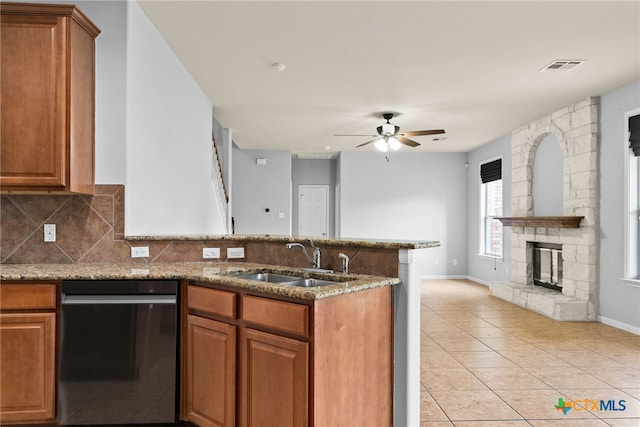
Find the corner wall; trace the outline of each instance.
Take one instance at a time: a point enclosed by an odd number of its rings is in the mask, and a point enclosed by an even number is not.
[[[624,113],[640,107],[640,81],[635,81],[602,95],[601,100],[600,182],[600,249],[599,296],[600,302],[599,319],[604,323],[640,334],[640,288],[624,282],[624,222],[626,218],[624,210],[625,205],[624,182],[625,178],[624,155],[629,146],[628,135],[624,135]]]

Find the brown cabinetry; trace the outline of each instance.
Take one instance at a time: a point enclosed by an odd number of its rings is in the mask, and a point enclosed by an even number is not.
[[[188,291],[187,337],[185,363],[186,412],[184,417],[200,426],[356,426],[390,426],[392,422],[392,388],[393,376],[391,287],[384,287],[318,300],[284,300],[263,296],[190,285]],[[235,418],[228,416],[232,401],[235,408]]]
[[[240,425],[244,427],[276,426],[289,427],[303,427],[308,425],[308,343],[301,341],[243,327],[241,331],[241,360]]]
[[[186,364],[188,381],[186,390],[187,414],[188,419],[201,427],[218,426],[235,426],[236,338],[236,327],[228,324],[197,316],[188,315],[187,358]]]
[[[56,288],[56,284],[32,284],[1,284],[0,289],[3,297],[0,303],[0,424],[53,421],[55,417],[55,398]]]
[[[95,38],[100,31],[73,6],[8,3],[4,2],[0,10],[1,15],[0,62],[1,71],[0,102],[0,191],[55,191],[92,194],[94,182],[94,101],[95,91],[94,62]]]
[[[231,427],[235,425],[236,403],[236,326],[230,323],[234,321],[236,295],[230,292],[189,285],[187,291],[188,311],[194,314],[187,314],[186,361],[186,378],[184,386],[185,396],[186,418],[201,427]],[[204,316],[216,317],[223,320],[221,321],[211,319]]]

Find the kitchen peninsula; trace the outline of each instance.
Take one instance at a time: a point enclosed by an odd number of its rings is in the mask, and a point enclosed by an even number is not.
[[[393,393],[393,425],[412,425],[419,422],[420,393],[419,376],[419,311],[420,291],[419,264],[426,249],[437,246],[439,242],[388,242],[357,240],[319,239],[313,241],[322,249],[323,268],[340,271],[338,252],[346,253],[351,259],[349,275],[322,273],[313,273],[314,277],[325,279],[343,278],[337,284],[314,288],[290,287],[243,280],[235,277],[243,272],[263,272],[311,275],[303,269],[310,266],[300,250],[292,251],[284,247],[287,242],[307,243],[305,239],[268,236],[172,236],[168,237],[128,237],[123,243],[131,247],[149,246],[151,262],[145,259],[111,263],[39,264],[3,264],[0,277],[5,284],[13,281],[28,282],[40,281],[120,279],[135,280],[177,279],[182,281],[184,289],[206,288],[238,294],[237,298],[264,297],[310,307],[312,317],[323,313],[317,309],[331,301],[350,301],[342,310],[353,304],[363,308],[369,322],[378,330],[385,330],[376,321],[387,319],[389,328],[393,325],[393,356],[389,355],[389,361],[393,359],[393,386],[381,401],[386,401],[391,416],[389,397]],[[309,387],[309,415],[310,425],[326,416],[337,416],[329,413],[322,415],[320,402],[321,392]],[[194,254],[201,256],[203,247],[220,247],[224,260],[213,262],[194,261]],[[244,247],[245,258],[225,260],[226,248]],[[386,298],[393,302],[393,309],[386,317],[379,303]],[[356,303],[357,299],[367,294],[377,303]],[[329,330],[337,331],[345,325],[335,324]],[[370,386],[384,388],[384,374],[381,382]],[[308,331],[309,342],[314,342],[312,329]],[[340,355],[346,360],[355,355]],[[182,415],[186,414],[189,408],[183,407]],[[335,312],[332,317],[340,319],[340,315]],[[312,319],[309,325],[314,325],[318,322]],[[364,364],[366,352],[361,355]]]

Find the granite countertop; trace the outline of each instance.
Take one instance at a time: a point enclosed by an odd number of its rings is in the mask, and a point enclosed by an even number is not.
[[[316,300],[400,283],[400,279],[396,278],[355,274],[327,273],[317,273],[295,268],[250,263],[192,262],[190,263],[162,263],[142,264],[138,263],[54,264],[4,264],[0,266],[0,281],[29,280],[176,280],[183,279],[195,281],[205,284],[220,285],[274,295],[306,300]],[[280,274],[292,274],[299,276],[338,281],[338,284],[315,287],[301,287],[236,278],[237,275],[264,272],[268,272]]]
[[[393,249],[419,249],[437,247],[441,246],[439,241],[421,241],[399,240],[363,239],[352,239],[346,238],[342,239],[328,238],[312,238],[317,245],[328,246],[363,247]],[[267,242],[280,243],[297,242],[304,243],[307,239],[303,237],[289,236],[263,235],[202,235],[168,236],[126,236],[125,239],[132,241],[156,241],[171,240],[176,241],[185,240],[223,240],[243,242],[255,241],[256,242]]]

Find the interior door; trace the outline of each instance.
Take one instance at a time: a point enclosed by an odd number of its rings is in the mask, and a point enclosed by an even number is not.
[[[298,235],[308,237],[327,237],[329,233],[329,208],[328,201],[329,187],[326,185],[299,185],[298,190]]]

